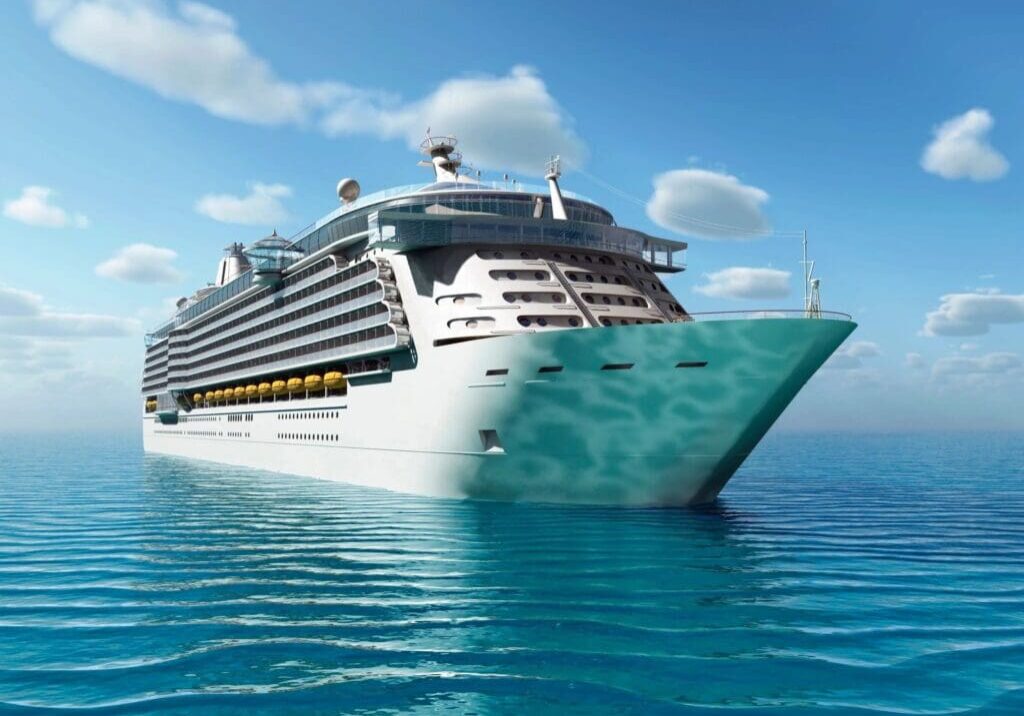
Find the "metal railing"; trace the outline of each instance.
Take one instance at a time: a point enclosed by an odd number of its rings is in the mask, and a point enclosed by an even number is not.
[[[756,310],[742,310],[699,312],[691,312],[687,314],[692,320],[734,320],[779,318],[790,319],[803,319],[801,318],[852,321],[852,315],[834,311],[819,311],[810,313],[803,309],[758,309]]]

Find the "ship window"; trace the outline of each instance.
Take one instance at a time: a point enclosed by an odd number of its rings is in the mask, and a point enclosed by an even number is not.
[[[611,324],[610,320],[607,318],[602,317],[600,320],[601,324],[605,326],[610,326]]]
[[[502,369],[490,369],[486,371],[486,375],[489,376],[507,375],[509,371],[506,367]]]
[[[483,429],[479,431],[479,436],[481,441],[482,447],[485,452],[505,452],[496,430],[490,429]]]
[[[587,254],[584,258],[587,263],[592,263],[592,257],[588,255]]]
[[[498,252],[495,252],[494,257],[497,259],[503,259],[504,257],[504,253],[500,251],[496,251]]]
[[[632,368],[634,364],[632,363],[615,363],[613,364],[605,364],[601,369],[602,371],[621,370],[628,370]]]
[[[699,368],[706,367],[708,361],[682,361],[677,363],[675,367],[678,368]]]
[[[538,324],[541,326],[546,326],[547,322],[546,318],[542,317],[541,317],[537,319]]]
[[[506,273],[507,278],[512,280],[516,280],[517,276],[516,272],[510,271]]]
[[[530,319],[526,317],[519,317],[518,320],[519,324],[523,326],[529,326],[530,324]]]
[[[558,365],[556,366],[543,366],[538,369],[538,373],[554,373],[563,371],[563,366]]]
[[[534,273],[534,278],[539,281],[544,280],[548,277],[546,273],[538,271]]]
[[[574,317],[570,317],[568,320],[570,326],[574,327],[578,327],[579,325],[579,321],[578,319]]]

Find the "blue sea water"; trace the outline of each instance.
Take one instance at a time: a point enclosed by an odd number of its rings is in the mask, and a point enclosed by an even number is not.
[[[713,506],[701,510],[648,510],[483,503],[411,497],[307,479],[143,455],[134,437],[0,436],[0,712],[189,713],[463,713],[494,714],[823,713],[1024,713],[1024,453],[1020,435],[772,435],[758,449]]]

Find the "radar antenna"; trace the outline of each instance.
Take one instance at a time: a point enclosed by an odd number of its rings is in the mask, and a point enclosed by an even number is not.
[[[428,127],[426,137],[420,145],[422,153],[429,157],[429,161],[421,161],[420,166],[433,166],[435,173],[435,181],[440,182],[457,182],[459,178],[458,173],[459,168],[462,164],[462,154],[456,150],[457,140],[454,136],[435,136],[430,134],[430,128]]]

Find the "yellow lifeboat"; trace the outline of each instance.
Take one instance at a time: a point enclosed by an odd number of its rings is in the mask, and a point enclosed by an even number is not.
[[[214,393],[214,398],[217,402],[218,401],[222,400],[225,396],[224,395],[224,390],[220,389],[217,389]]]
[[[240,398],[246,396],[246,386],[239,385],[234,388],[234,394],[233,392],[235,398]]]
[[[193,403],[199,403],[203,401],[203,394],[198,392],[193,394]]]
[[[289,392],[296,392],[304,390],[304,384],[302,379],[297,377],[292,377],[287,382],[287,388]]]
[[[321,376],[316,374],[310,374],[305,377],[304,386],[306,390],[319,390],[323,388],[323,381]]]
[[[145,403],[145,410],[148,412],[155,410],[157,406],[157,400],[147,400]]]
[[[285,392],[287,388],[287,383],[283,380],[274,380],[271,386],[271,391],[275,394],[279,394]]]
[[[269,395],[272,391],[272,387],[271,383],[267,382],[262,382],[257,386],[257,391],[260,396]]]
[[[213,390],[205,392],[205,397],[206,401],[213,401],[215,398],[215,394]]]
[[[323,378],[323,382],[326,387],[330,389],[343,389],[348,385],[344,375],[338,371],[331,371],[326,373]]]
[[[245,392],[245,396],[251,397],[257,395],[258,391],[258,386],[254,384],[246,385]]]

